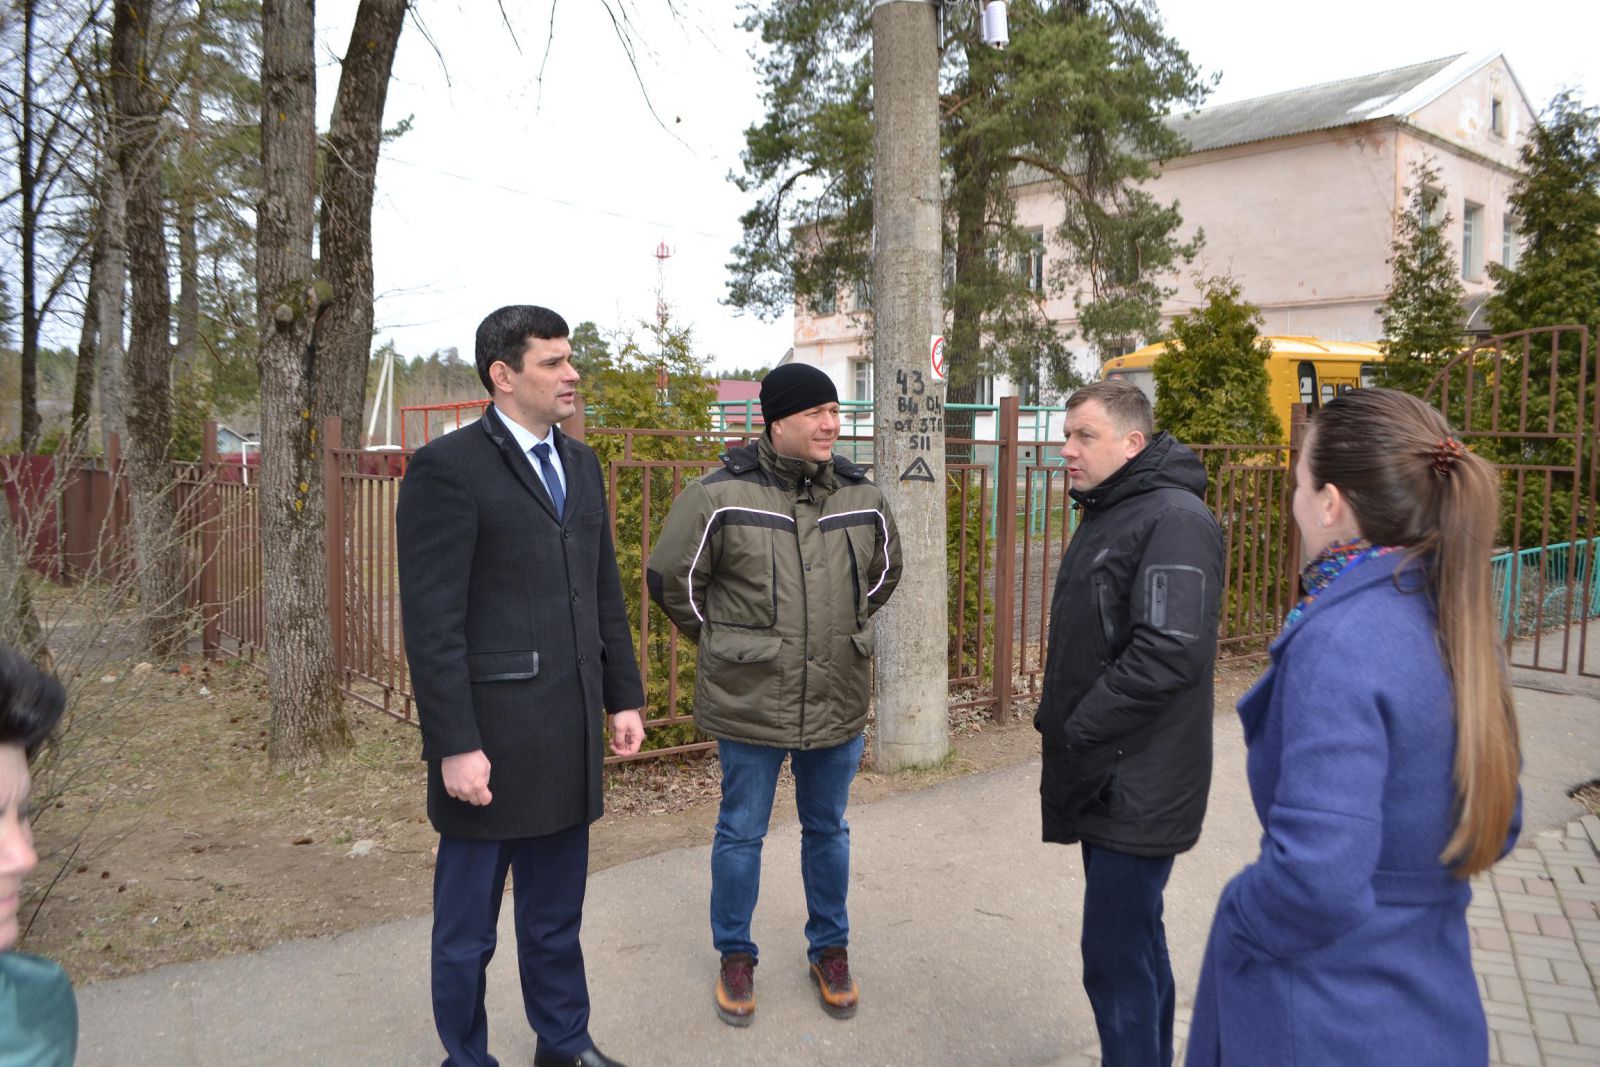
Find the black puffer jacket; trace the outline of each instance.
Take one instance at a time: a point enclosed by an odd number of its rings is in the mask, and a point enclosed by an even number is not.
[[[1054,589],[1044,684],[1035,724],[1043,736],[1042,808],[1044,840],[1063,843],[1080,841],[1138,855],[1165,856],[1188,850],[1197,840],[1206,806],[1212,763],[1213,681],[1222,572],[1221,534],[1203,499],[1207,474],[1195,454],[1163,432],[1116,474],[1091,490],[1071,493],[1083,513],[1069,546]]]

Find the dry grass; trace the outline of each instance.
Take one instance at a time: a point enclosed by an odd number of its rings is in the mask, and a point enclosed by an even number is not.
[[[37,826],[42,863],[34,882],[35,903],[58,875],[27,939],[28,948],[61,959],[80,980],[123,974],[160,963],[224,954],[280,940],[419,912],[427,902],[415,885],[427,870],[432,837],[420,814],[423,777],[413,728],[370,715],[355,719],[356,749],[324,769],[290,778],[270,774],[265,759],[268,713],[261,675],[246,665],[196,666],[190,674],[145,674],[124,714],[102,720],[74,758],[98,769],[59,797]]]
[[[1569,792],[1569,797],[1576,800],[1586,808],[1590,814],[1600,815],[1600,778],[1576,787]]]

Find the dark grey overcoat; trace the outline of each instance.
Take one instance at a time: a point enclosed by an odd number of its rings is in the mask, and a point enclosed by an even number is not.
[[[643,694],[614,552],[601,470],[592,449],[556,431],[567,487],[564,514],[558,521],[550,497],[492,406],[479,422],[429,442],[413,456],[401,487],[396,516],[398,561],[405,643],[428,767],[428,815],[440,834],[471,839],[506,839],[549,834],[597,819],[602,811],[603,714],[642,706]],[[440,759],[482,748],[491,763],[492,803],[479,808],[448,797],[441,782]]]

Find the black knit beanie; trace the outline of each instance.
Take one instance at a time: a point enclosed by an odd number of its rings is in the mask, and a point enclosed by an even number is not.
[[[837,390],[831,378],[815,366],[801,363],[782,364],[770,372],[761,380],[760,401],[764,422],[769,425],[789,415],[830,403],[838,403]]]

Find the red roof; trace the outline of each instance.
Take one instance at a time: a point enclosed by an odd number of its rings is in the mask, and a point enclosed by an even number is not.
[[[738,379],[718,379],[717,384],[717,402],[758,400],[761,382]]]

